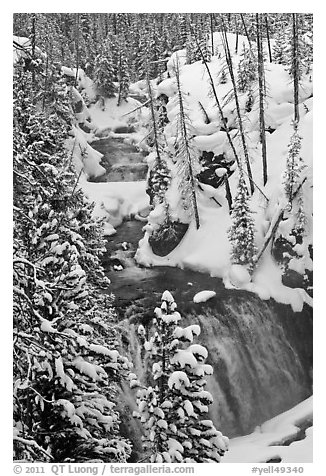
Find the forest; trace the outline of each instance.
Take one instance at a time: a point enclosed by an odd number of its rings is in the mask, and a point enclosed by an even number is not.
[[[313,15],[308,13],[14,13],[13,22],[13,456],[15,462],[120,463],[150,463],[312,462],[312,377],[313,215],[312,190]]]

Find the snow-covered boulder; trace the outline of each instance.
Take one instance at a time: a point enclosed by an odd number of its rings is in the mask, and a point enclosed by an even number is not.
[[[216,292],[215,291],[203,290],[205,291],[198,292],[193,298],[193,302],[198,303],[205,302],[212,298],[216,296]]]

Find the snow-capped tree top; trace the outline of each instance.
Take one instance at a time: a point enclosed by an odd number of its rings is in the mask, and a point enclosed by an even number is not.
[[[166,301],[166,302],[171,304],[175,302],[173,297],[171,293],[169,293],[171,292],[167,290],[163,292],[161,299],[162,301]]]

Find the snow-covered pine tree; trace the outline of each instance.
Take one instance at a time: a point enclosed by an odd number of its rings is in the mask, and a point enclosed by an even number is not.
[[[210,62],[212,54],[210,46],[208,43],[209,43],[209,35],[207,31],[201,31],[199,37],[199,44],[202,52],[204,56],[206,62]]]
[[[180,44],[183,48],[185,46],[188,36],[188,21],[187,14],[180,14],[179,17],[179,24],[180,36],[179,34],[180,40]]]
[[[290,204],[292,204],[293,196],[296,190],[300,183],[300,178],[302,178],[302,172],[306,166],[300,154],[302,137],[298,134],[298,125],[294,120],[292,124],[293,128],[293,133],[291,137],[290,142],[288,145],[288,151],[286,164],[286,168],[283,179],[284,187],[286,196]]]
[[[150,204],[155,207],[156,204],[161,203],[166,203],[165,211],[167,212],[167,206],[165,198],[165,194],[171,182],[171,174],[166,162],[166,153],[164,149],[163,127],[160,127],[159,112],[155,106],[149,75],[147,75],[147,89],[150,102],[151,118],[150,127],[153,132],[153,136],[155,159],[149,170],[148,184],[148,188],[147,192],[150,197]]]
[[[144,25],[140,25],[139,39],[135,63],[136,67],[137,74],[139,79],[146,79],[147,69],[149,66],[150,56],[151,54],[149,50],[150,38],[151,33],[149,29]]]
[[[253,85],[257,80],[258,76],[257,69],[257,61],[254,55],[253,50],[246,47],[243,42],[243,46],[237,71],[237,85],[239,92],[247,92],[252,90]]]
[[[293,233],[296,238],[297,242],[302,242],[302,239],[305,233],[306,227],[306,216],[304,206],[304,200],[303,195],[301,189],[300,191],[297,199],[298,207],[298,208],[296,216],[296,222],[295,226],[293,230]]]
[[[290,48],[288,43],[287,40],[286,30],[283,28],[278,31],[278,32],[276,36],[275,41],[273,48],[273,56],[274,62],[279,64],[286,65],[288,64],[289,52]]]
[[[177,122],[177,135],[175,144],[178,173],[180,182],[179,187],[185,210],[188,210],[195,219],[197,230],[200,226],[200,222],[196,194],[196,181],[195,176],[198,166],[198,155],[191,143],[190,126],[189,120],[186,115],[184,107],[184,100],[181,88],[180,77],[179,63],[177,59],[175,66],[178,94],[178,100],[179,112],[176,118]]]
[[[236,195],[233,202],[233,208],[231,213],[232,225],[228,231],[228,235],[231,245],[231,259],[232,263],[246,266],[249,272],[252,271],[255,261],[255,257],[257,253],[257,249],[255,243],[255,224],[251,214],[249,203],[249,196],[242,168],[239,168],[239,180]]]
[[[95,61],[93,77],[95,86],[98,93],[101,96],[103,104],[103,111],[105,106],[105,99],[107,98],[114,97],[115,95],[116,88],[113,80],[114,76],[114,70],[112,56],[110,51],[107,45],[105,45],[100,53],[96,56]]]
[[[191,64],[199,60],[200,60],[201,56],[197,46],[195,40],[191,34],[189,34],[186,41],[186,52],[187,64]]]
[[[140,389],[137,396],[138,410],[136,414],[144,425],[145,431],[145,443],[151,462],[184,463],[197,462],[195,463],[209,462],[218,463],[228,447],[228,439],[217,430],[211,420],[205,418],[209,406],[213,400],[211,394],[205,390],[206,382],[205,376],[212,374],[213,370],[211,366],[205,363],[207,356],[207,351],[205,347],[193,343],[194,338],[200,334],[200,328],[197,324],[183,328],[178,325],[181,318],[172,295],[169,291],[165,291],[162,296],[162,302],[160,308],[155,308],[155,314],[153,334],[145,344],[145,348],[151,357],[152,361],[152,373],[153,379],[150,386]]]
[[[127,101],[129,93],[130,78],[129,73],[129,68],[125,48],[120,38],[119,45],[119,52],[118,75],[119,88],[118,97],[118,103],[117,101],[118,106],[121,104],[122,100]]]
[[[100,262],[100,256],[104,248],[100,224],[91,220],[91,206],[86,206],[83,194],[77,185],[77,177],[71,166],[71,160],[65,148],[69,125],[49,107],[43,112],[35,99],[35,91],[38,87],[38,76],[34,82],[30,71],[24,71],[24,65],[18,62],[15,66],[14,89],[14,257],[13,263],[14,279],[14,405],[14,458],[25,461],[63,461],[82,462],[94,460],[106,462],[126,462],[131,450],[129,442],[119,435],[119,415],[115,408],[117,382],[129,373],[130,363],[117,352],[117,336],[110,321],[114,319],[110,296],[99,292],[99,288],[108,287]]]
[[[121,35],[126,39],[128,35],[130,26],[129,19],[129,14],[127,13],[117,13],[116,16],[116,25],[117,35]]]
[[[228,80],[227,75],[227,66],[226,66],[222,68],[219,74],[219,84],[226,84]]]

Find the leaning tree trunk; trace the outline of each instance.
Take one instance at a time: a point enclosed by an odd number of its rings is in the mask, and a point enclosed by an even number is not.
[[[252,47],[250,39],[246,25],[244,17],[245,16],[241,13],[240,15],[242,22],[245,32],[248,42],[250,50],[252,50]]]
[[[258,59],[258,70],[259,92],[259,109],[260,131],[260,140],[262,148],[263,177],[263,182],[266,186],[268,176],[267,165],[266,140],[265,126],[264,107],[264,63],[262,43],[261,30],[260,14],[257,13],[256,16],[257,41]]]
[[[194,174],[193,171],[189,140],[186,126],[182,95],[181,89],[180,78],[179,64],[177,58],[176,67],[176,74],[178,93],[179,106],[180,114],[181,130],[181,134],[183,146],[184,151],[185,151],[189,174],[189,179],[191,187],[191,200],[195,218],[196,228],[199,229],[200,225],[199,214],[196,195]]]
[[[224,22],[223,21],[224,50],[225,48],[226,59],[233,87],[234,96],[236,107],[237,114],[240,133],[243,148],[247,170],[250,186],[251,194],[255,193],[254,192],[254,187],[252,174],[248,152],[247,146],[245,138],[240,108],[238,96],[236,83],[234,75],[233,66],[225,28]]]
[[[287,208],[288,204],[282,208],[277,210],[275,216],[271,219],[271,224],[264,238],[264,241],[260,250],[257,254],[255,264],[256,268],[259,261],[263,255],[267,247],[270,242],[274,237],[279,226],[281,222],[284,218],[284,214]],[[294,199],[298,194],[307,179],[306,180],[306,176],[299,185],[293,195]]]
[[[238,23],[237,19],[237,15],[235,13],[234,17],[235,23],[236,35],[236,39],[235,52],[237,55],[238,51],[239,35]]]

